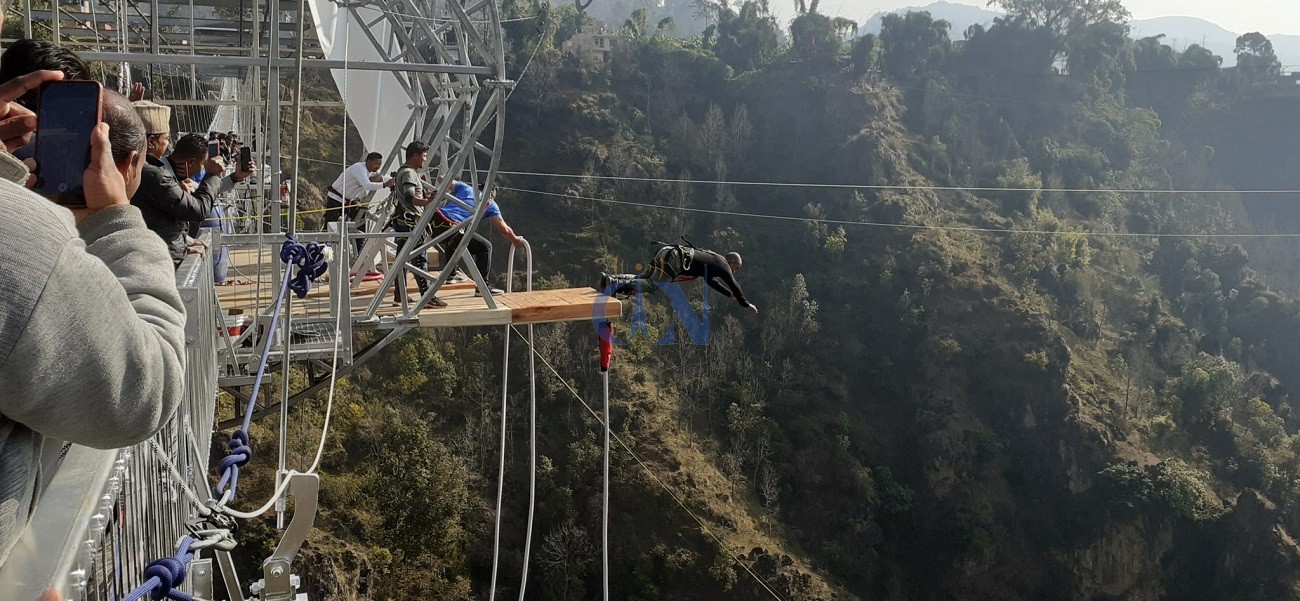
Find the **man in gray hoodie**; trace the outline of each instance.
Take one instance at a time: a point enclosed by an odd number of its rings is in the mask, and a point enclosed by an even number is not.
[[[36,126],[35,117],[12,101],[44,82],[62,78],[60,72],[42,71],[0,84],[0,215],[0,563],[27,522],[36,497],[41,445],[45,436],[99,448],[117,448],[140,442],[158,431],[175,411],[181,399],[184,367],[184,313],[165,243],[146,227],[138,209],[130,205],[127,180],[139,163],[133,158],[115,162],[110,146],[108,124],[99,124],[92,138],[91,163],[83,178],[87,207],[72,212],[23,188],[26,171],[9,153],[29,139]]]

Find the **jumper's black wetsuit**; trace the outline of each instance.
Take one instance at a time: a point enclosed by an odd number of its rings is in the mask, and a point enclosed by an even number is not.
[[[639,275],[626,274],[610,276],[609,282],[615,285],[612,294],[631,294],[639,289],[655,291],[658,283],[685,281],[703,277],[708,285],[722,294],[737,301],[743,307],[750,307],[725,257],[709,250],[676,245],[662,246],[644,272]]]

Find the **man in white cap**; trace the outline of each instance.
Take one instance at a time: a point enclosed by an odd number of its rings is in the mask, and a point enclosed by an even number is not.
[[[133,103],[137,112],[145,126],[147,137],[147,155],[155,159],[161,159],[167,154],[170,143],[170,127],[171,107],[144,100],[140,100]]]

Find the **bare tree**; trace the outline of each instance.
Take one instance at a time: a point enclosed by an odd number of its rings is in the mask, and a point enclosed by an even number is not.
[[[766,466],[771,455],[771,447],[770,438],[764,434],[760,434],[754,444],[751,459],[754,466],[755,472],[753,477],[755,482],[759,482],[760,475],[759,470],[764,466]]]
[[[780,485],[779,476],[776,470],[769,462],[765,462],[762,466],[761,473],[759,479],[759,492],[762,498],[767,518],[770,519],[775,517],[779,510]]]
[[[537,561],[546,575],[546,583],[553,597],[564,601],[582,598],[585,593],[583,589],[582,580],[594,556],[593,547],[586,530],[571,520],[547,533],[538,552]]]

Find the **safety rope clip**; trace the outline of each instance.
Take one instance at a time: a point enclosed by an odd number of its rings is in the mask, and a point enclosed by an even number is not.
[[[210,548],[228,552],[233,550],[237,547],[238,543],[233,537],[229,529],[220,528],[222,529],[191,529],[196,541],[191,545],[191,549],[206,549]]]
[[[194,532],[203,529],[223,529],[233,531],[238,530],[238,522],[231,516],[223,512],[224,506],[219,505],[217,500],[213,499],[208,499],[206,509],[210,514],[192,520],[187,523],[187,528]]]

